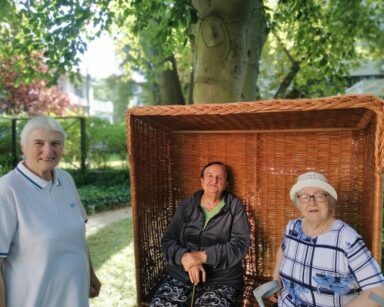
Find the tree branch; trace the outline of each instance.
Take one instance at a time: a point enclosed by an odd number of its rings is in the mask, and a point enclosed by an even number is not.
[[[272,29],[272,34],[274,35],[281,47],[283,51],[284,52],[291,63],[291,66],[290,70],[281,83],[274,96],[275,100],[277,98],[284,98],[288,89],[294,78],[300,69],[300,62],[294,59],[287,48],[284,45],[282,41],[278,35]]]

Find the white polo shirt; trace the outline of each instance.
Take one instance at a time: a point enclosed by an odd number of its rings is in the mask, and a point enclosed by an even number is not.
[[[86,215],[80,200],[72,177],[67,172],[55,168],[53,181],[48,182],[29,171],[21,161],[14,170],[0,178],[0,257],[5,257],[3,273],[5,283],[7,307],[89,307],[88,299],[89,287],[89,265],[88,250],[85,235],[85,227]]]

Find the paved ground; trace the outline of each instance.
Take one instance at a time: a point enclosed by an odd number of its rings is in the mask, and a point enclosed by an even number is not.
[[[103,227],[109,224],[131,216],[131,207],[123,207],[125,208],[117,209],[113,210],[99,213],[88,216],[88,221],[86,224],[86,229],[87,235],[91,234]]]

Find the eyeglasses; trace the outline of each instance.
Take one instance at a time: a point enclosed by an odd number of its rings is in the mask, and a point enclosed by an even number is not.
[[[315,194],[313,195],[304,194],[300,195],[297,195],[297,197],[301,203],[305,204],[310,202],[311,198],[317,203],[322,203],[326,201],[328,195],[326,194]]]

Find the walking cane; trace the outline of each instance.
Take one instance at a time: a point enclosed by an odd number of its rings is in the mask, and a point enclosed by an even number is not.
[[[193,287],[191,299],[191,302],[190,307],[193,307],[194,305],[195,296],[196,284],[194,284]]]
[[[192,291],[191,302],[190,307],[193,307],[195,303],[196,289],[197,283],[196,285],[194,282]],[[199,283],[201,280],[201,273],[199,270]]]

